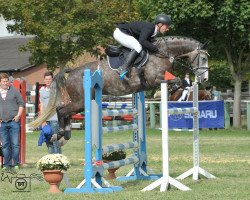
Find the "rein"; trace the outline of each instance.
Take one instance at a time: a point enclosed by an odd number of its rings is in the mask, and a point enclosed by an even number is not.
[[[187,61],[181,58],[184,55],[181,55],[174,57],[168,53],[165,52],[160,50],[156,53],[154,54],[155,56],[160,58],[164,58],[168,59],[170,63],[177,63],[183,67],[184,67],[191,71],[195,74],[195,72],[199,70],[200,69],[206,69],[206,71],[203,71],[203,73],[197,75],[199,76],[206,72],[208,69],[208,67],[199,67],[200,65],[200,60],[199,58],[201,53],[207,53],[205,54],[210,55],[205,51],[201,49],[198,48],[197,51],[197,53],[193,60],[190,62]],[[167,48],[169,49],[167,43],[167,41],[165,39],[161,38],[161,40],[157,41],[156,47],[162,40],[163,40]],[[195,61],[198,57],[198,62],[197,67],[193,68],[192,65]]]

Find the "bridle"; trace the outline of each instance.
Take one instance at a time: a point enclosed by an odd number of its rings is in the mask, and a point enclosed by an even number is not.
[[[210,55],[206,52],[208,51],[203,50],[198,48],[198,49],[195,50],[189,53],[175,57],[174,62],[175,62],[181,65],[186,68],[190,71],[191,71],[195,74],[197,75],[195,76],[200,76],[207,71],[208,71],[208,67],[202,67],[201,64],[201,54],[205,54]],[[189,54],[190,54],[195,51],[197,51],[197,53],[194,58],[193,58],[191,62],[188,61],[182,58],[184,57]],[[194,68],[193,69],[193,65],[196,60],[198,60],[197,63],[196,67]],[[197,73],[198,70],[202,70],[202,72],[201,73]]]
[[[190,71],[191,71],[198,76],[200,76],[207,71],[208,71],[208,67],[203,67],[199,66],[201,65],[201,54],[206,54],[209,56],[208,52],[204,50],[199,47],[197,49],[193,51],[186,54],[180,55],[179,55],[175,57],[170,54],[163,51],[158,51],[157,54],[154,54],[158,57],[163,58],[167,58],[172,65],[175,63],[176,63],[181,66],[186,68]],[[182,59],[193,52],[196,51],[197,51],[197,53],[191,62],[190,62],[185,59]],[[198,60],[198,62],[195,68],[193,68],[192,64],[194,63],[197,58]],[[167,42],[166,40],[162,38],[162,39],[167,47],[168,48]],[[200,70],[203,69],[205,70],[202,70],[202,73],[197,73],[198,70]]]

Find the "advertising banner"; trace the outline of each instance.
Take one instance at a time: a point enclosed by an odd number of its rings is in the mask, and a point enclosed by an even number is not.
[[[224,128],[224,101],[219,100],[221,101],[200,101],[199,104],[199,128]],[[182,129],[192,129],[193,127],[193,114],[183,114],[179,115],[169,115],[169,129],[177,128]],[[193,102],[169,102],[168,108],[180,108],[193,107]]]

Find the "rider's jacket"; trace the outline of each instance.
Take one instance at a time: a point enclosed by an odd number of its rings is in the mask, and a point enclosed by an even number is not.
[[[142,46],[150,51],[157,52],[158,50],[157,46],[154,45],[151,41],[152,37],[154,37],[155,27],[155,23],[143,22],[135,21],[137,22],[122,23],[118,23],[117,26],[122,32],[132,36],[137,39]]]
[[[186,79],[183,79],[182,82],[183,88],[190,87],[192,86],[192,82],[189,78],[189,84]]]

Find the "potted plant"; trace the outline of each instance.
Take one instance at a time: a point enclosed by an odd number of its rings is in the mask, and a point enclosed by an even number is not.
[[[50,154],[43,156],[37,163],[37,168],[42,171],[44,175],[44,179],[50,184],[50,187],[49,192],[53,193],[57,193],[61,192],[58,188],[58,186],[57,186],[61,181],[63,177],[63,175],[62,171],[66,171],[70,166],[70,163],[66,156],[65,156],[61,154]]]
[[[111,153],[106,153],[102,155],[102,158],[104,162],[109,162],[121,160],[126,158],[126,152],[122,150],[118,150],[120,151],[109,152]],[[115,172],[120,168],[110,168],[112,169],[108,169],[109,174],[107,178],[110,179],[115,179],[116,177]]]

